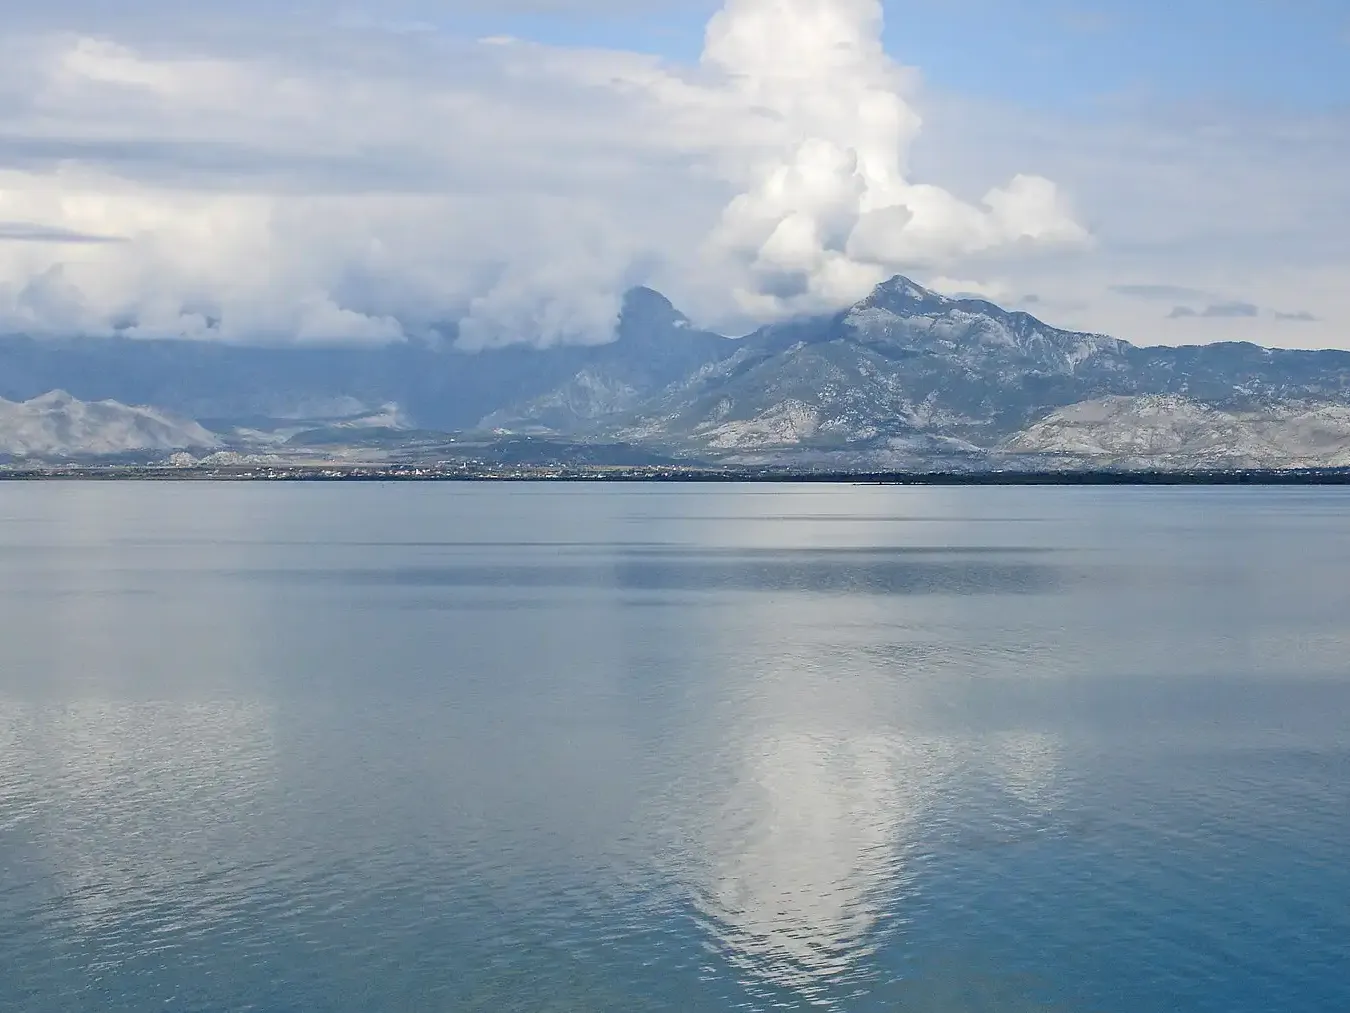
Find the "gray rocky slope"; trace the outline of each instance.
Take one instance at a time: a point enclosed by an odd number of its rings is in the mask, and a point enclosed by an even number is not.
[[[1199,402],[1171,395],[1147,395],[1136,397],[1110,397],[1079,403],[1056,411],[1006,441],[1000,449],[1008,454],[1059,458],[1065,464],[1089,465],[1101,462],[1138,467],[1214,465],[1233,467],[1350,467],[1350,407],[1342,404],[1302,405],[1275,405],[1259,410],[1227,411]]]

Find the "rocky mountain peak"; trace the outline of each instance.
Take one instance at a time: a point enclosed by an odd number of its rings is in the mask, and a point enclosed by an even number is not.
[[[1011,312],[986,300],[974,298],[948,298],[900,275],[879,286],[870,296],[850,309],[842,319],[847,332],[865,343],[898,347],[946,356],[968,368],[990,372],[1031,370],[1055,374],[1073,374],[1085,361],[1104,355],[1120,355],[1129,347],[1127,343],[1101,335],[1066,331],[1051,326],[1024,312]]]
[[[870,295],[854,308],[861,310],[883,310],[902,316],[908,316],[932,312],[940,312],[952,306],[954,301],[922,286],[905,276],[898,275],[876,287]]]
[[[645,287],[638,287],[629,290],[624,296],[618,332],[621,340],[648,337],[664,334],[676,329],[686,329],[690,327],[690,320],[675,308],[669,299],[655,290]]]
[[[32,408],[42,410],[63,410],[79,404],[78,400],[64,390],[55,389],[31,399],[28,403]]]

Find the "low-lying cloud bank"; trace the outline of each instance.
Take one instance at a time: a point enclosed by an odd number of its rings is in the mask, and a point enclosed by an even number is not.
[[[457,333],[461,346],[608,341],[624,289],[639,282],[668,288],[700,320],[730,328],[848,304],[897,271],[954,275],[972,256],[1086,248],[1093,240],[1052,180],[1018,174],[975,202],[911,176],[907,158],[922,126],[913,104],[914,76],[883,51],[879,0],[729,0],[709,23],[701,61],[682,67],[634,52],[568,50],[509,39],[468,41],[431,33],[333,27],[317,34],[168,43],[24,28],[0,47],[0,331],[122,334],[249,342],[381,342]]]

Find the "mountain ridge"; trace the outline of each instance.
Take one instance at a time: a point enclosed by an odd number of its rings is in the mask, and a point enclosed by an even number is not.
[[[1298,400],[1350,402],[1350,353],[1285,353],[1237,344],[1210,349],[1137,346],[1110,336],[1062,330],[1026,313],[1006,311],[987,301],[948,298],[898,276],[853,307],[834,315],[768,327],[741,340],[736,354],[667,390],[642,412],[617,424],[618,438],[683,441],[699,452],[752,452],[756,460],[805,452],[851,464],[894,460],[895,452],[939,440],[994,452],[1007,438],[1053,410],[1098,397],[1174,394],[1243,409]]]

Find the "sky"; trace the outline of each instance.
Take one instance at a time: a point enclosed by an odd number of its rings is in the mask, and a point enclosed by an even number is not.
[[[283,343],[400,341],[457,328],[461,347],[602,342],[612,337],[623,290],[640,283],[661,289],[698,323],[728,332],[848,305],[897,272],[949,294],[978,294],[1058,324],[1157,345],[1243,340],[1282,347],[1350,347],[1350,7],[1342,0],[652,0],[268,0],[113,3],[101,0],[0,3],[0,331]]]

